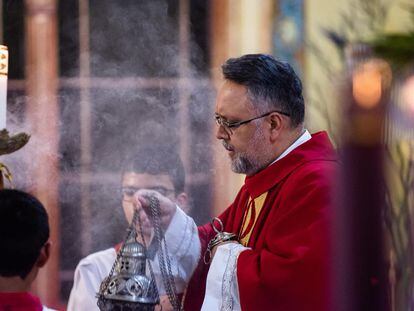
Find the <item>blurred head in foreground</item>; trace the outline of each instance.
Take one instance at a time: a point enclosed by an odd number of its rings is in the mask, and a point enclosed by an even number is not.
[[[27,291],[35,278],[39,269],[45,265],[49,257],[50,249],[48,216],[44,207],[36,198],[29,194],[18,190],[5,189],[0,191],[0,246],[2,250],[2,256],[0,256],[0,291]]]

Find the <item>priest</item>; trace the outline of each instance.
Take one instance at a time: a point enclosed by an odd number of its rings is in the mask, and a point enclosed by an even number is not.
[[[222,67],[224,81],[217,97],[214,119],[217,125],[216,137],[220,140],[231,161],[231,167],[234,172],[246,175],[245,181],[234,201],[213,223],[199,227],[196,239],[201,245],[201,254],[199,264],[187,287],[184,304],[184,310],[310,310],[321,311],[329,309],[331,224],[333,182],[338,165],[336,154],[325,132],[310,134],[304,125],[305,108],[301,82],[290,65],[267,55],[254,54],[228,60]],[[162,204],[164,224],[166,229],[177,210],[173,204]],[[136,207],[148,209],[148,202],[143,191],[136,194]],[[227,233],[218,235],[221,230]]]

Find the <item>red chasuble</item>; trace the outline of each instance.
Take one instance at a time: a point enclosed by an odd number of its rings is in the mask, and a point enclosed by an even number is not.
[[[325,132],[318,132],[308,141],[296,148],[285,157],[263,170],[252,176],[247,177],[234,202],[220,216],[225,226],[225,231],[239,235],[239,240],[252,249],[241,252],[238,258],[237,267],[238,285],[242,310],[311,311],[320,311],[327,310],[329,301],[330,257],[330,225],[333,184],[338,165],[336,154]],[[209,266],[201,261],[188,286],[185,301],[185,310],[200,310],[205,294],[206,278]],[[208,242],[215,234],[209,224],[198,228],[203,254]],[[253,202],[263,201],[252,211]]]

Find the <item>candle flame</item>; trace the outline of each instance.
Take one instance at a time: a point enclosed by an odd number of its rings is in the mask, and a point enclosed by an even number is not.
[[[353,75],[352,86],[353,95],[356,102],[360,107],[367,109],[373,108],[380,102],[382,95],[384,89],[389,87],[391,82],[391,70],[386,62],[379,60],[372,60],[363,64],[357,68]]]

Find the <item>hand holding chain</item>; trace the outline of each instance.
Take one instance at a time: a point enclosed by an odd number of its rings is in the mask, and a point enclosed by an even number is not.
[[[208,265],[211,261],[212,257],[212,249],[222,243],[229,241],[233,241],[237,240],[237,238],[236,234],[232,233],[224,232],[224,226],[221,220],[217,217],[216,217],[211,220],[211,224],[214,231],[217,233],[214,238],[209,241],[206,251],[204,255],[204,263]],[[216,223],[218,223],[219,227],[219,228],[216,227]]]

